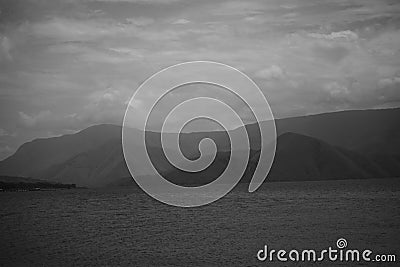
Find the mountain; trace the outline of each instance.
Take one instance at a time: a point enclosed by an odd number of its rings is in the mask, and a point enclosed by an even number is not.
[[[348,149],[370,154],[380,153],[381,154],[400,154],[400,108],[396,109],[364,110],[344,111],[290,118],[276,120],[277,131],[280,135],[286,132],[293,132],[317,138],[335,146],[339,146]]]
[[[400,127],[396,120],[400,115],[400,109],[347,111],[276,120],[278,135],[276,156],[268,180],[307,180],[393,177],[400,176]],[[112,125],[96,125],[74,134],[51,138],[34,140],[21,146],[14,155],[0,162],[0,175],[34,177],[56,182],[73,183],[83,186],[102,186],[108,184],[118,184],[118,178],[130,176],[123,157],[121,142],[121,127]],[[176,170],[166,159],[161,148],[160,133],[149,132],[148,149],[160,172],[173,182],[184,185],[195,185],[210,182],[224,170],[230,156],[228,135],[224,132],[201,132],[181,134],[181,146],[184,154],[190,158],[196,158],[199,154],[197,143],[206,136],[217,141],[218,152],[214,163],[202,173],[193,175],[189,173]],[[249,178],[258,160],[259,141],[257,125],[246,125],[252,145],[249,165],[243,181]],[[137,134],[138,130],[132,129],[132,134]],[[262,122],[260,127],[264,127],[267,123]],[[239,130],[234,130],[230,133],[234,134]]]
[[[359,153],[339,147],[331,145],[321,140],[311,137],[295,133],[284,133],[277,138],[277,147],[273,165],[268,176],[268,181],[294,181],[317,180],[350,179],[378,178],[400,176],[400,161],[394,162],[390,171],[387,160],[379,161],[378,158],[372,158],[366,157]],[[185,185],[196,184],[205,184],[212,181],[222,173],[228,162],[230,153],[222,152],[217,154],[216,160],[214,162],[215,166],[210,167],[203,172],[194,175],[180,171],[174,171],[165,175],[167,179],[176,184]],[[241,182],[249,183],[259,159],[259,151],[253,149],[250,154],[250,158],[247,169]]]
[[[113,182],[116,178],[123,177],[130,177],[130,174],[125,162],[122,149],[121,138],[114,138],[97,147],[78,154],[74,156],[62,163],[54,165],[39,173],[38,176],[48,181],[59,182],[75,183],[81,186],[94,187],[103,186]],[[166,158],[162,156],[162,149],[155,147],[149,147],[148,151],[153,155],[152,159],[158,167],[161,172],[167,172],[173,168],[168,162]],[[145,175],[145,173],[140,174]]]
[[[11,156],[0,162],[0,174],[12,176],[26,176],[37,177],[40,172],[56,164],[60,164],[78,154],[95,148],[100,146],[106,142],[112,139],[120,138],[121,134],[121,127],[113,125],[100,125],[90,127],[75,134],[70,134],[57,137],[36,139],[30,142],[24,144]]]
[[[396,155],[400,154],[400,108],[395,109],[361,110],[342,111],[297,117],[278,119],[275,120],[277,133],[278,136],[288,132],[296,133],[316,138],[333,145],[371,155],[376,154],[385,154]],[[213,131],[215,132],[200,132],[183,136],[182,141],[183,147],[193,147],[189,145],[197,142],[206,136],[216,140],[220,145],[220,150],[227,151],[230,149],[228,139],[224,132]],[[257,124],[249,124],[245,126],[251,140],[251,147],[254,151],[260,149],[259,128]],[[270,127],[270,122],[261,122],[259,127],[263,128]],[[234,134],[238,132],[238,128],[230,132]]]
[[[383,178],[400,176],[400,157],[388,164],[387,159],[382,162],[375,159],[366,157],[359,153],[335,146],[333,146],[325,142],[312,137],[294,133],[284,133],[277,138],[277,148],[274,162],[266,181],[304,181],[321,180],[354,179]],[[230,154],[226,152],[218,152],[215,160],[212,165],[202,172],[193,174],[178,170],[174,170],[163,174],[164,177],[173,183],[184,186],[196,186],[206,184],[212,181],[222,173],[228,162]],[[250,154],[250,159],[246,170],[240,182],[245,183],[249,183],[259,159],[259,151],[252,150]],[[120,186],[133,185],[136,184],[130,177],[123,177],[112,182],[113,186],[122,185]]]
[[[83,186],[100,186],[111,182],[116,177],[130,176],[123,157],[120,139],[115,138],[89,150],[78,154],[74,156],[62,163],[56,164],[47,169],[39,175],[43,179],[55,182],[74,183]]]
[[[275,160],[268,178],[272,181],[314,180],[351,179],[360,179],[371,178],[390,177],[390,174],[377,163],[370,159],[356,152],[339,147],[331,145],[321,140],[307,136],[293,133],[284,133],[278,139]]]

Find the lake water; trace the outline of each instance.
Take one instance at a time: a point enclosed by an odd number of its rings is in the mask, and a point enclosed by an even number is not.
[[[400,255],[400,179],[380,180],[354,180],[348,181],[265,183],[256,193],[247,193],[244,185],[240,185],[232,192],[218,201],[206,206],[195,208],[176,208],[157,202],[135,187],[91,190],[71,190],[24,192],[0,192],[0,265],[58,266],[85,265],[178,266],[268,266],[271,262],[259,262],[255,254],[266,245],[275,249],[323,249],[336,246],[336,240],[341,237],[347,240],[348,248],[369,249],[376,253],[396,254],[399,261]],[[350,266],[356,263],[327,263],[337,265]],[[387,262],[376,266],[388,266]]]

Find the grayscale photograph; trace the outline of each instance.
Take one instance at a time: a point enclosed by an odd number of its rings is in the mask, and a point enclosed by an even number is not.
[[[394,0],[50,0],[0,0],[0,266],[368,266],[398,266],[400,261],[400,1]]]

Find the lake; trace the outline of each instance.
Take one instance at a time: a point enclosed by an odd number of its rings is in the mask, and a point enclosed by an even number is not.
[[[100,189],[80,189],[27,192],[0,192],[0,265],[14,266],[25,265],[33,266],[110,265],[156,266],[266,266],[272,263],[257,261],[256,253],[266,245],[276,249],[323,249],[330,246],[335,247],[337,238],[346,238],[349,248],[368,249],[378,253],[396,254],[400,259],[400,179],[381,179],[314,182],[290,182],[266,183],[255,193],[246,193],[246,185],[242,184],[222,199],[206,206],[194,208],[179,208],[166,205],[154,200],[136,187]],[[339,262],[330,264],[349,266],[355,264]],[[376,265],[387,266],[387,262]]]

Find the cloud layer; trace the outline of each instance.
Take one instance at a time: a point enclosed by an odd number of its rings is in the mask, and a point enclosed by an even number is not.
[[[57,135],[75,131],[95,123],[120,123],[128,100],[140,83],[160,69],[177,63],[192,60],[211,60],[228,64],[241,70],[254,79],[269,100],[274,114],[278,117],[292,116],[346,109],[397,107],[400,102],[400,28],[400,5],[397,1],[365,0],[345,1],[289,0],[263,1],[259,0],[241,1],[230,0],[216,1],[143,0],[121,1],[114,0],[102,1],[30,1],[1,1],[0,8],[0,102],[1,112],[0,159],[12,153],[21,143],[36,137]]]

